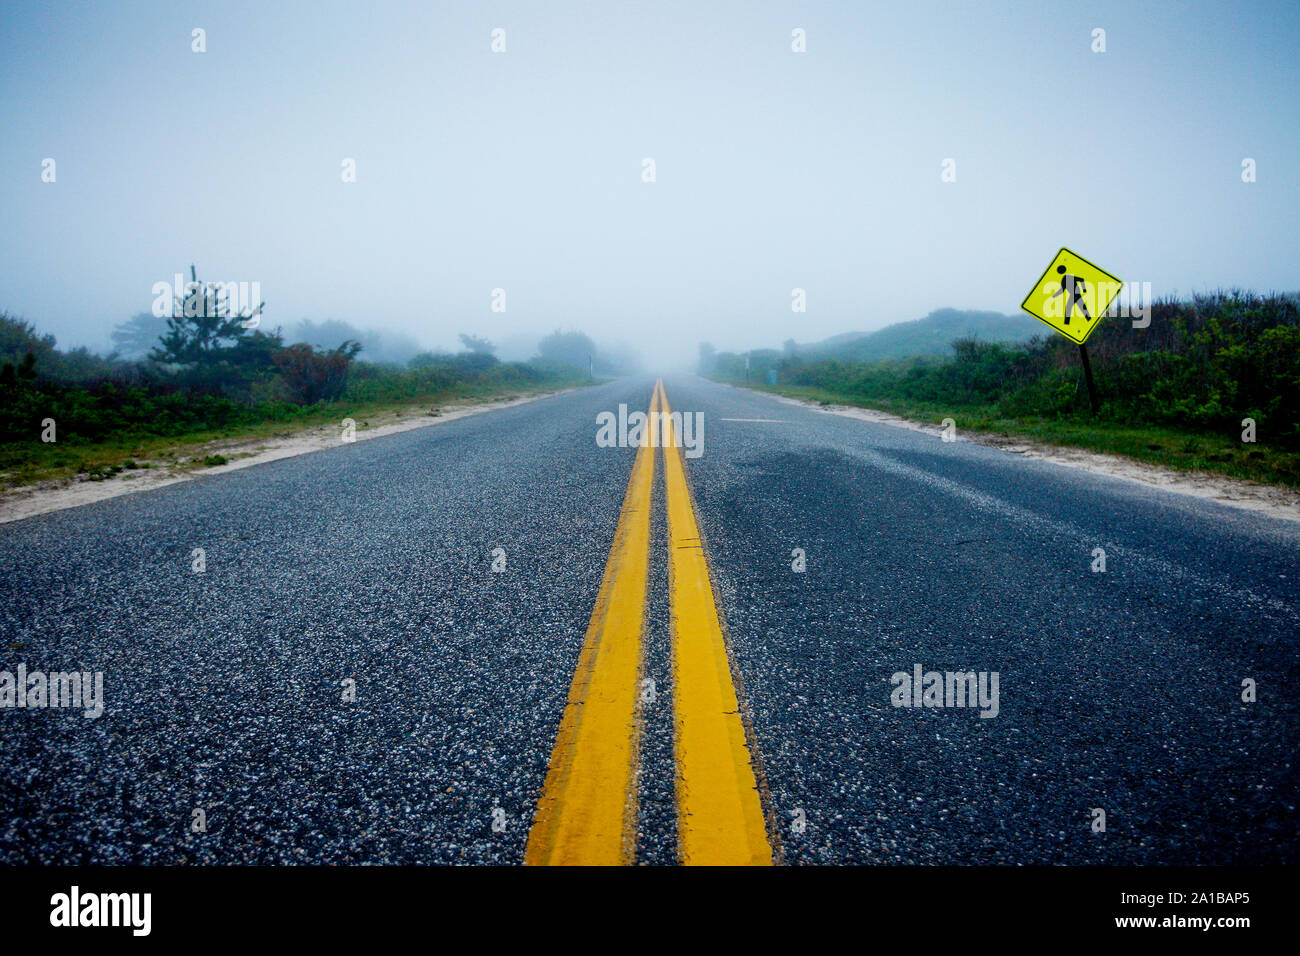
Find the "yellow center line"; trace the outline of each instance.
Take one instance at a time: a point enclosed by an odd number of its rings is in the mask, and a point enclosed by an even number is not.
[[[642,634],[646,600],[651,500],[654,472],[654,449],[644,440],[636,455],[610,553],[557,736],[524,858],[528,865],[625,865],[634,861],[637,814],[636,780],[640,731],[639,684],[642,662]],[[651,420],[658,407],[657,389],[650,406]]]
[[[657,384],[665,423],[663,445],[669,536],[668,544],[672,624],[679,851],[680,860],[687,865],[772,865],[773,851],[767,837],[764,815],[705,557],[680,450],[674,446],[667,399],[661,381]]]

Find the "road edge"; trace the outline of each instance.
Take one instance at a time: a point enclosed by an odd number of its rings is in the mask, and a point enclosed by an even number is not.
[[[8,523],[184,482],[338,447],[340,443],[338,426],[308,426],[283,437],[221,440],[210,444],[225,451],[256,447],[255,451],[221,465],[195,470],[146,472],[99,482],[60,479],[14,488],[0,494],[0,524]],[[426,411],[399,417],[397,421],[355,432],[355,441],[359,442],[427,427],[432,427],[474,415],[555,397],[578,390],[573,387],[511,399],[442,406],[435,418]]]
[[[1281,487],[1203,471],[1182,471],[1137,461],[1123,456],[1052,444],[1031,439],[964,430],[958,440],[993,448],[1007,453],[1123,480],[1292,522],[1300,522],[1300,494]],[[843,417],[941,436],[942,427],[870,408],[835,404],[827,405],[734,384],[716,382],[721,385],[767,396],[776,401]]]

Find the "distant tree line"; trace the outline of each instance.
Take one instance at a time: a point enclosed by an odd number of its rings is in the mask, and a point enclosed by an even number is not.
[[[53,336],[40,334],[33,324],[0,311],[0,442],[32,440],[45,417],[58,420],[61,439],[92,440],[132,429],[168,435],[247,422],[293,417],[292,409],[343,399],[362,401],[404,401],[446,390],[469,392],[583,381],[590,370],[604,375],[625,370],[617,357],[602,354],[585,333],[558,331],[541,339],[537,357],[528,363],[500,363],[490,340],[470,333],[460,335],[465,350],[456,354],[419,352],[413,340],[389,334],[366,333],[341,320],[298,322],[289,333],[262,328],[263,304],[234,311],[218,284],[200,282],[191,266],[191,282],[168,315],[138,314],[112,330],[113,353],[103,357],[83,348],[60,351]],[[380,361],[359,361],[369,342],[384,356]]]

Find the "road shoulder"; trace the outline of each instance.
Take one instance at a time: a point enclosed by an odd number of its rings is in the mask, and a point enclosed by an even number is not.
[[[1024,438],[964,430],[957,439],[996,448],[1008,453],[1135,482],[1166,491],[1192,496],[1290,521],[1300,521],[1300,493],[1289,489],[1206,472],[1176,470],[1103,453],[1053,445]],[[860,407],[821,403],[762,392],[780,402],[868,422],[929,433],[938,438],[942,430],[941,426],[916,421],[881,411]]]
[[[220,439],[199,445],[185,445],[185,453],[172,459],[142,462],[146,467],[102,480],[89,480],[84,477],[44,481],[0,492],[0,524],[125,495],[339,446],[342,442],[340,425],[317,425],[270,437]],[[435,426],[466,417],[559,395],[574,389],[565,389],[508,399],[466,404],[455,403],[431,409],[426,405],[414,406],[356,423],[355,440],[359,442],[415,429]],[[216,456],[227,460],[222,464],[204,468],[204,459]]]

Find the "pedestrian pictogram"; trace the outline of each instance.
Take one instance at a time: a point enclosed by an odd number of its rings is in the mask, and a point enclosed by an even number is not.
[[[1044,322],[1077,344],[1084,344],[1124,285],[1121,280],[1066,248],[1062,248],[1022,303],[1022,309]]]

